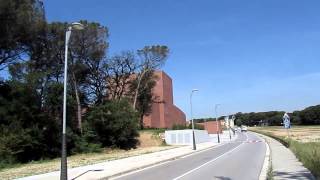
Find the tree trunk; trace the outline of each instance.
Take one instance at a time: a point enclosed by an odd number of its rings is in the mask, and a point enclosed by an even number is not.
[[[139,76],[138,81],[137,88],[135,89],[135,93],[133,105],[133,107],[136,111],[136,104],[138,96],[138,90],[139,92],[141,78]]]
[[[140,88],[141,81],[144,75],[148,70],[144,70],[138,78],[138,82],[137,87],[135,91],[134,101],[133,103],[133,107],[136,111],[136,104],[139,92],[139,88]]]
[[[73,74],[74,83],[74,87],[76,99],[77,107],[77,127],[79,130],[81,134],[82,132],[82,109],[80,100],[79,95],[77,84],[75,79],[75,75]]]
[[[143,117],[144,116],[143,113],[141,113],[140,118],[140,123],[139,121],[141,131],[143,128],[144,130]]]

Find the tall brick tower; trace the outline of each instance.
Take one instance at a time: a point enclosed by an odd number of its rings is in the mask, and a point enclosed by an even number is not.
[[[153,95],[157,98],[157,102],[154,102],[152,106],[152,111],[150,115],[146,116],[144,116],[143,121],[145,127],[158,128],[170,128],[174,125],[176,124],[185,125],[186,121],[186,117],[184,113],[177,107],[173,104],[173,95],[172,80],[165,72],[161,71],[154,72],[158,78],[155,86],[153,90]]]

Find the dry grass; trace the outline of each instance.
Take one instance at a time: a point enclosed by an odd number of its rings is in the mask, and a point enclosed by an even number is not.
[[[69,168],[98,163],[139,155],[174,148],[174,146],[162,146],[162,140],[155,134],[151,131],[142,131],[140,135],[139,139],[141,143],[137,149],[127,150],[129,151],[117,149],[105,149],[102,153],[80,154],[74,155],[68,157],[68,166]],[[60,160],[58,157],[57,159],[42,161],[30,162],[32,163],[18,165],[11,168],[1,169],[0,174],[1,179],[10,179],[44,173],[48,172],[57,171],[60,169]]]
[[[320,126],[294,126],[290,129],[289,130],[289,134],[290,138],[299,142],[320,142]],[[253,127],[249,128],[249,130],[256,130],[264,132],[273,134],[273,135],[281,137],[285,137],[288,136],[288,133],[286,129],[285,129],[281,126],[271,126],[269,127]]]
[[[140,143],[139,147],[145,147],[162,146],[163,144],[163,143],[159,136],[152,131],[143,131],[139,133],[141,134],[140,135],[139,139]]]

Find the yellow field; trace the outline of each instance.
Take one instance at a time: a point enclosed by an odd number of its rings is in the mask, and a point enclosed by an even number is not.
[[[293,126],[293,127],[289,129],[289,137],[300,142],[320,142],[320,126]],[[249,130],[261,131],[265,132],[270,133],[276,136],[284,137],[288,136],[288,133],[286,129],[285,129],[281,126],[269,126],[267,127],[250,127]]]

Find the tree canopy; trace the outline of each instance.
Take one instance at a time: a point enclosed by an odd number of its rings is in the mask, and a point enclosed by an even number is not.
[[[0,70],[8,74],[8,78],[0,80],[0,168],[11,163],[27,162],[33,160],[59,157],[61,143],[62,106],[65,54],[65,34],[70,22],[46,22],[45,11],[41,0],[0,0],[0,17],[2,25],[0,27]],[[112,55],[108,55],[109,41],[108,43],[109,29],[97,22],[92,22],[85,20],[81,21],[85,28],[81,31],[72,31],[69,44],[68,55],[67,117],[67,125],[68,153],[95,152],[104,147],[115,147],[127,149],[134,148],[138,145],[137,137],[143,115],[149,114],[154,97],[152,91],[156,78],[152,72],[162,67],[168,57],[169,47],[161,45],[150,45],[136,51],[125,51]]]

